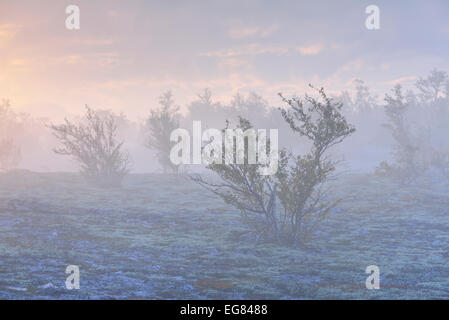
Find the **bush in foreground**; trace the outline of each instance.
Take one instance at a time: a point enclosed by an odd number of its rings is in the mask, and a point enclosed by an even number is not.
[[[244,164],[226,164],[224,156],[222,164],[212,163],[206,167],[220,177],[220,182],[207,181],[199,175],[192,176],[193,180],[219,196],[227,203],[240,210],[245,221],[258,236],[280,244],[296,246],[306,243],[311,233],[314,229],[326,215],[338,202],[329,200],[325,185],[335,168],[336,163],[328,154],[329,149],[340,143],[355,131],[341,113],[342,104],[335,102],[327,96],[323,88],[317,90],[319,95],[318,99],[308,96],[303,100],[294,98],[287,99],[280,95],[282,99],[287,105],[288,109],[281,109],[283,118],[294,132],[308,139],[312,146],[309,152],[303,155],[294,155],[285,149],[280,150],[278,171],[273,175],[261,175],[259,170],[264,164],[248,164],[248,152],[245,152]],[[245,131],[252,128],[251,124],[248,120],[240,118],[237,128]],[[248,138],[245,137],[245,150],[248,151]],[[266,151],[270,152],[270,140]],[[236,154],[234,149],[234,159]]]

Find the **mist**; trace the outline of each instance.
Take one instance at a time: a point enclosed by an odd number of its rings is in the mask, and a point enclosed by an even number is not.
[[[6,0],[0,2],[0,299],[290,300],[365,299],[447,299],[449,269],[447,249],[449,245],[449,96],[448,3],[444,1],[417,2],[313,1],[219,1],[201,2],[91,1],[26,3]],[[199,309],[173,309],[176,315],[195,314]]]

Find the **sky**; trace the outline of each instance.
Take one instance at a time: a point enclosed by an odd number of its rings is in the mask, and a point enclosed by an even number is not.
[[[84,112],[84,105],[121,112],[135,120],[144,119],[152,108],[158,107],[158,96],[171,88],[177,103],[183,106],[194,99],[205,88],[210,88],[215,100],[229,101],[235,93],[257,92],[274,106],[279,104],[278,91],[287,94],[302,94],[307,91],[307,83],[325,87],[330,94],[353,89],[353,79],[362,79],[372,89],[382,95],[397,83],[410,87],[420,76],[426,76],[432,68],[449,71],[449,2],[445,0],[435,1],[229,1],[110,1],[49,1],[0,0],[0,98],[9,99],[14,109],[38,117],[57,119]],[[368,30],[365,26],[365,7],[374,4],[380,8],[380,30]],[[77,5],[80,9],[80,30],[68,30],[64,24],[67,17],[65,10],[68,5]]]

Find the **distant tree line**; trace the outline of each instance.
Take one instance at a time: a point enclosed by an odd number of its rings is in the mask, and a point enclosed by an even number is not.
[[[153,152],[164,173],[187,173],[192,180],[214,193],[241,212],[242,216],[257,236],[279,243],[297,246],[305,243],[313,230],[338,202],[332,195],[328,182],[335,171],[338,161],[335,150],[339,150],[344,155],[353,152],[360,154],[379,151],[379,140],[388,139],[391,145],[389,159],[382,160],[377,165],[374,174],[402,183],[410,183],[422,176],[435,174],[449,178],[449,142],[447,138],[449,119],[449,81],[447,72],[432,70],[427,77],[418,79],[413,90],[405,90],[398,84],[381,101],[378,95],[372,93],[362,80],[355,80],[353,92],[345,91],[336,96],[328,96],[323,88],[315,89],[313,95],[286,97],[280,94],[280,106],[274,109],[260,96],[254,93],[245,96],[237,93],[227,105],[214,100],[210,90],[206,89],[186,107],[186,113],[182,114],[171,91],[167,91],[160,97],[158,106],[149,108],[149,114],[139,131],[143,145]],[[60,145],[52,150],[59,155],[69,156],[78,163],[80,172],[89,183],[101,187],[120,187],[133,164],[125,146],[124,127],[131,125],[123,114],[119,115],[107,110],[97,110],[86,106],[84,117],[46,125]],[[229,129],[234,123],[234,128],[245,130],[255,127],[279,129],[280,136],[279,165],[277,172],[271,176],[259,175],[260,164],[249,164],[246,157],[244,163],[230,164],[226,162],[209,164],[205,168],[214,175],[193,174],[188,168],[173,164],[169,157],[173,143],[170,139],[171,132],[179,127],[190,128],[193,120],[201,120],[205,127]],[[20,163],[21,149],[17,133],[27,126],[29,119],[12,111],[8,101],[3,100],[0,106],[0,170],[9,171]],[[351,141],[342,145],[343,140]],[[249,145],[245,139],[245,149]]]
[[[432,173],[448,175],[449,147],[447,136],[447,126],[449,122],[449,84],[447,72],[432,69],[427,77],[421,78],[416,81],[414,90],[405,91],[399,84],[382,98],[372,92],[362,80],[354,80],[354,89],[332,97],[343,104],[342,114],[359,129],[357,134],[350,137],[350,143],[336,147],[342,154],[349,156],[368,154],[371,161],[378,159],[376,174],[404,181]],[[134,134],[142,145],[150,149],[163,172],[170,173],[184,172],[189,168],[182,168],[171,163],[168,156],[172,144],[169,139],[171,131],[178,127],[190,128],[193,120],[201,120],[205,127],[222,128],[225,119],[238,124],[239,117],[250,120],[253,126],[261,128],[279,128],[280,143],[296,152],[306,152],[310,142],[304,137],[297,137],[284,120],[278,109],[271,106],[260,96],[254,93],[246,95],[236,94],[229,103],[225,104],[215,100],[210,89],[205,89],[196,99],[186,106],[183,114],[175,101],[175,97],[171,91],[165,93],[161,96],[158,107],[149,105],[149,114],[144,123],[138,124]],[[16,168],[23,159],[24,146],[21,135],[29,126],[42,126],[41,122],[15,112],[6,99],[0,103],[0,170],[7,171]],[[120,152],[125,152],[126,139],[124,133],[126,126],[137,126],[128,121],[124,115],[116,115],[110,111],[93,109],[89,110],[97,121],[104,122],[101,130],[112,130],[114,134],[111,141],[120,145]],[[61,143],[70,135],[61,136],[62,127],[47,124],[50,129]],[[108,169],[93,169],[94,164],[80,164],[83,175]],[[82,122],[89,128],[89,119],[73,119],[65,123],[67,129]],[[120,166],[123,174],[117,174],[117,179],[129,171],[132,159],[129,155],[121,159],[126,163],[127,171]],[[103,167],[112,161],[103,159]],[[98,152],[107,153],[98,145]],[[83,161],[93,162],[84,156]],[[98,129],[90,128],[92,134]],[[81,161],[80,154],[75,159]]]

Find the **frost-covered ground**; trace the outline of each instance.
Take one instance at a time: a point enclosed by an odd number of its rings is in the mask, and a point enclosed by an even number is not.
[[[449,182],[434,183],[427,181],[419,185],[403,187],[369,175],[346,175],[337,180],[338,196],[345,199],[317,231],[307,247],[299,249],[280,247],[265,243],[256,243],[239,221],[239,213],[193,183],[180,177],[156,175],[130,175],[121,190],[101,190],[86,186],[75,174],[44,174],[18,172],[0,175],[0,299],[106,299],[110,298],[131,299],[408,299],[449,298]],[[65,290],[65,267],[70,264],[79,266],[81,275],[80,290]],[[365,267],[375,264],[380,268],[380,290],[366,290],[365,285]]]

